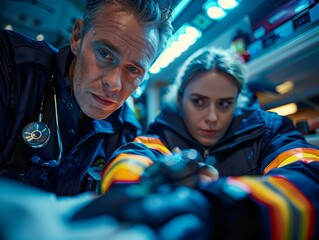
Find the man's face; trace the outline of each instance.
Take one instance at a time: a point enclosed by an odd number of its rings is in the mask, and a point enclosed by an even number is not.
[[[73,82],[73,90],[76,100],[84,114],[94,119],[104,119],[120,107],[127,98],[133,93],[143,80],[145,75],[149,68],[155,57],[159,41],[157,30],[151,27],[147,27],[136,19],[133,15],[123,11],[117,6],[114,5],[102,8],[95,20],[93,26],[84,36],[80,37],[83,26],[83,21],[78,21],[73,30],[71,42],[71,49],[75,56],[74,68],[73,75],[71,69],[70,76]]]

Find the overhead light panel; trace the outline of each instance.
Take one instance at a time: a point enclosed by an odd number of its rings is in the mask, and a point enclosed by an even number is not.
[[[166,67],[184,52],[200,38],[202,34],[200,30],[188,24],[184,24],[183,26],[176,31],[174,35],[170,38],[168,42],[168,46],[157,59],[151,67],[150,66],[149,72],[153,74],[155,74],[159,72],[164,68]]]
[[[213,1],[211,5],[210,3],[207,7],[206,12],[208,16],[212,19],[217,20],[219,20],[225,17],[226,16],[226,12],[219,6],[214,2]]]
[[[277,86],[275,87],[277,88],[275,88],[278,93],[283,94],[287,93],[293,90],[294,86],[294,83],[291,81],[285,81],[285,82]]]
[[[242,0],[208,0],[203,6],[203,8],[207,15],[212,19],[216,20],[220,20],[224,18],[228,13],[229,11],[238,6],[241,1]]]
[[[173,10],[172,15],[172,22],[176,19],[177,15],[178,17],[180,13],[188,6],[191,1],[192,0],[181,0]]]
[[[274,108],[267,110],[270,112],[275,112],[280,115],[283,116],[287,116],[293,114],[297,112],[298,108],[296,103],[290,103],[285,105],[284,105]]]
[[[224,9],[230,9],[234,8],[239,5],[238,1],[234,0],[218,0],[217,2],[220,7]]]

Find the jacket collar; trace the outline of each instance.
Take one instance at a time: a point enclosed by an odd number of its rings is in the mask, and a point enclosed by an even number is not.
[[[224,136],[214,148],[231,138],[242,136],[247,139],[247,132],[252,137],[254,136],[254,132],[258,135],[265,131],[265,121],[261,110],[258,104],[255,104],[247,108],[236,109],[235,113],[229,128]],[[177,134],[195,143],[197,142],[191,137],[186,128],[182,120],[178,111],[168,106],[166,106],[161,112],[159,116],[155,119],[155,125],[158,124],[166,126]]]

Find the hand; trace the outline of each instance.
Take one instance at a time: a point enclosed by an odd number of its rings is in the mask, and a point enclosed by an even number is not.
[[[5,179],[0,177],[0,238],[6,240],[23,240],[27,239],[40,240],[44,239],[49,240],[53,240],[57,239],[62,240],[74,239],[81,240],[92,239],[97,240],[114,239],[119,240],[132,238],[139,239],[156,239],[154,232],[148,227],[144,225],[138,224],[133,225],[121,224],[111,216],[104,216],[76,221],[70,221],[69,217],[80,208],[81,208],[97,197],[92,194],[81,194],[77,196],[57,198],[54,194],[50,193]]]
[[[160,239],[174,239],[178,240],[185,239],[207,239],[211,228],[210,219],[209,203],[204,195],[194,189],[186,187],[179,187],[174,190],[160,193],[144,194],[142,185],[132,184],[119,184],[112,186],[110,190],[104,195],[97,199],[75,215],[73,219],[87,219],[98,216],[109,215],[113,216],[118,220],[124,222],[128,222],[132,224],[147,224],[156,232]]]
[[[142,176],[141,184],[147,185],[150,189],[150,192],[159,191],[162,186],[169,186],[172,188],[180,186],[186,186],[190,187],[195,188],[200,184],[200,185],[215,181],[218,179],[219,175],[218,171],[214,167],[202,162],[201,156],[195,149],[177,150],[175,149],[172,155],[163,155],[163,157],[159,159],[159,161],[150,166],[151,167],[146,168]]]

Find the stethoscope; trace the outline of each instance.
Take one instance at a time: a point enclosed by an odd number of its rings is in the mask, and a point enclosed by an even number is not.
[[[57,167],[60,163],[62,158],[63,150],[62,140],[60,134],[59,123],[57,105],[56,91],[54,86],[52,84],[53,78],[53,74],[48,88],[43,95],[41,101],[38,121],[27,124],[24,128],[22,132],[22,137],[25,143],[29,146],[33,148],[41,148],[46,145],[49,141],[51,134],[49,127],[44,123],[42,122],[44,111],[44,104],[49,90],[51,85],[52,87],[53,93],[56,128],[57,138],[59,151],[59,155],[57,160],[51,159],[53,160],[46,161],[42,160],[39,156],[35,155],[31,157],[31,162],[44,166],[52,167],[53,168]]]

